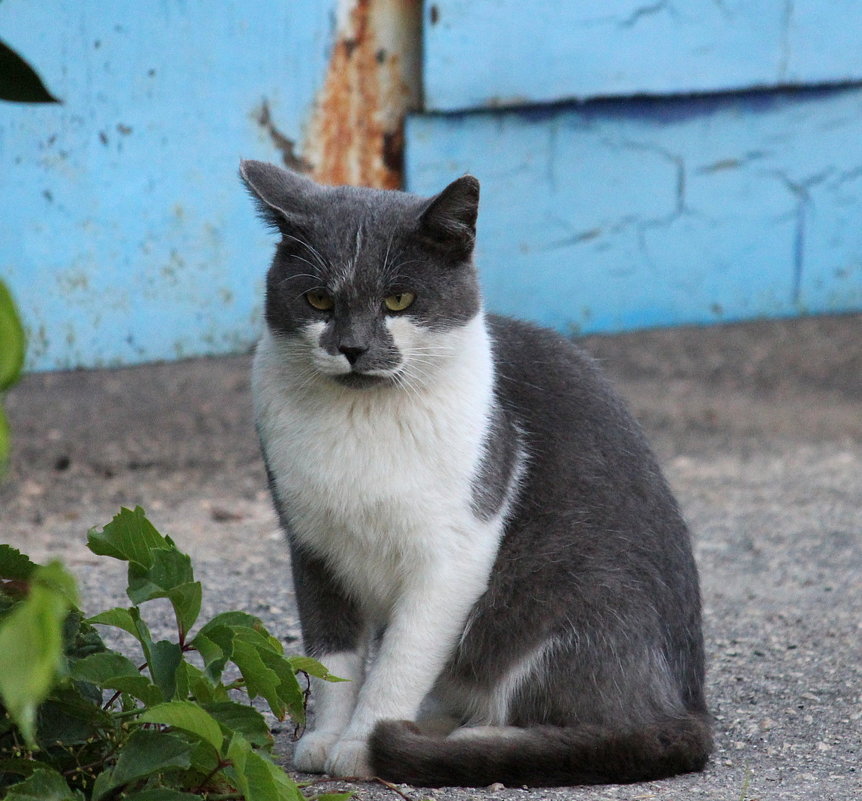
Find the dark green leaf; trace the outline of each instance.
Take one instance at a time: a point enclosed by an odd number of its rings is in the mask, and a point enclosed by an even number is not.
[[[278,639],[270,635],[264,627],[254,629],[246,627],[233,626],[234,637],[242,640],[261,650],[265,649],[280,655],[283,654],[283,646]]]
[[[124,796],[124,801],[201,801],[201,796],[196,794],[190,794],[167,788],[156,788],[133,794]]]
[[[267,650],[260,650],[259,653],[264,664],[278,676],[279,682],[277,686],[277,693],[291,718],[297,723],[305,723],[305,700],[303,692],[299,685],[296,674],[287,659],[280,655]]]
[[[0,544],[0,579],[23,581],[29,579],[33,572],[37,569],[38,565],[30,560],[27,556],[21,553],[15,548],[7,544]]]
[[[169,542],[155,528],[146,517],[144,511],[140,506],[132,510],[123,508],[101,532],[93,528],[88,534],[88,546],[93,553],[109,556],[124,561],[134,562],[147,568],[152,565],[152,552],[157,549],[170,549]]]
[[[150,564],[146,565],[134,562],[130,564],[128,594],[135,605],[154,598],[164,597],[167,591],[194,580],[190,557],[176,550],[156,548],[150,552]]]
[[[162,692],[165,700],[170,700],[174,697],[176,688],[176,672],[182,660],[182,653],[179,645],[170,641],[162,640],[152,645],[149,663],[150,672],[154,682]]]
[[[19,55],[0,40],[0,99],[15,102],[54,103],[60,102],[50,94],[37,74]]]
[[[219,681],[228,660],[232,658],[234,634],[233,629],[227,626],[205,626],[196,636],[190,644],[199,651],[204,661],[206,675],[214,682]]]
[[[142,714],[140,718],[142,722],[160,723],[174,727],[190,733],[210,744],[216,752],[221,752],[224,737],[220,725],[212,715],[197,704],[185,701],[174,701],[155,706]]]
[[[83,620],[83,614],[79,609],[74,609],[66,617],[63,627],[64,654],[71,659],[82,658],[94,653],[105,652],[107,649],[98,632],[94,627]]]
[[[86,742],[100,731],[113,728],[113,722],[109,715],[101,709],[101,692],[95,699],[86,691],[91,685],[71,682],[68,686],[54,689],[48,699],[39,706],[37,714],[37,739],[40,747],[45,748],[58,744],[65,746],[76,745]]]
[[[295,782],[279,768],[266,758],[254,750],[245,738],[237,732],[228,745],[228,757],[233,765],[224,772],[233,779],[247,801],[306,801]]]
[[[275,716],[280,720],[284,718],[286,710],[285,705],[279,693],[279,687],[281,683],[280,676],[263,662],[260,650],[245,642],[236,639],[234,643],[234,650],[232,660],[237,666],[246,682],[246,689],[250,698],[254,698],[258,696],[265,698]]]
[[[266,631],[265,627],[262,621],[257,617],[241,611],[231,611],[218,614],[209,621],[197,633],[207,635],[211,629],[224,626],[231,627],[244,627],[262,631]]]
[[[256,709],[250,706],[230,701],[203,704],[203,708],[208,712],[228,731],[239,731],[251,745],[269,750],[274,742],[265,719]]]
[[[129,676],[139,677],[140,673],[136,666],[127,657],[115,652],[95,653],[85,658],[73,662],[70,667],[70,674],[74,679],[91,682],[99,686],[105,686],[103,682],[114,677]]]
[[[83,795],[71,790],[65,779],[56,771],[46,768],[40,768],[25,780],[11,787],[5,797],[5,801],[83,801]]]
[[[158,772],[186,769],[190,766],[192,746],[188,741],[174,734],[167,732],[144,730],[136,730],[130,737],[121,751],[116,764],[111,772],[100,774],[93,790],[93,801],[97,801],[114,788],[118,788]]]
[[[106,689],[119,691],[139,700],[146,706],[154,705],[162,702],[164,697],[161,689],[151,682],[146,676],[140,675],[136,676],[119,676],[108,679],[102,686]]]

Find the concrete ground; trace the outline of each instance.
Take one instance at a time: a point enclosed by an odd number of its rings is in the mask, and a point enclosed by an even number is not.
[[[691,525],[702,579],[709,664],[709,697],[715,718],[717,750],[705,773],[634,786],[539,790],[489,789],[400,790],[410,798],[465,799],[789,799],[858,799],[862,791],[862,317],[849,316],[588,338],[584,343],[604,364],[650,434]],[[247,356],[116,370],[32,375],[6,398],[15,439],[12,473],[0,490],[0,537],[38,558],[61,557],[79,575],[86,610],[93,612],[125,602],[120,564],[94,557],[83,545],[88,527],[105,524],[121,506],[142,505],[159,528],[192,554],[204,588],[204,615],[235,607],[256,613],[296,650],[298,629],[287,558],[268,499],[251,421]],[[398,798],[392,790],[374,784],[355,786],[360,799]],[[281,735],[278,752],[289,760],[290,737]]]

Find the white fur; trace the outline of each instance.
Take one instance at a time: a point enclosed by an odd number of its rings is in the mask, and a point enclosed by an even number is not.
[[[363,390],[341,387],[329,377],[347,369],[345,357],[328,355],[316,344],[321,331],[310,326],[301,342],[280,340],[266,333],[257,350],[253,374],[257,421],[280,498],[286,506],[295,537],[325,560],[374,624],[387,626],[379,651],[359,692],[336,683],[322,690],[323,708],[309,746],[297,748],[305,768],[341,775],[368,775],[366,740],[375,724],[382,719],[415,719],[423,698],[427,695],[463,629],[468,612],[486,587],[498,546],[504,514],[481,522],[472,511],[472,482],[479,468],[492,403],[493,369],[489,339],[482,313],[465,325],[439,334],[414,324],[405,316],[390,319],[390,331],[404,359],[392,372],[399,383]]]

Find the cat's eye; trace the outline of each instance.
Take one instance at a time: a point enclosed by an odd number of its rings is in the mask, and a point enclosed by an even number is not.
[[[387,296],[384,300],[384,304],[387,310],[395,312],[402,311],[408,308],[415,301],[415,294],[410,292],[403,292]]]
[[[334,302],[331,296],[323,292],[310,291],[312,292],[306,292],[305,297],[308,303],[314,308],[321,311],[327,311],[332,309],[334,305]]]

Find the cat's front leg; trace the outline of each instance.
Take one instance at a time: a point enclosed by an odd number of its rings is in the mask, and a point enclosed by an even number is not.
[[[342,591],[324,563],[291,540],[292,569],[306,653],[320,660],[332,675],[347,680],[342,682],[331,682],[312,677],[312,696],[314,700],[313,726],[298,741],[294,754],[294,765],[297,770],[313,773],[323,772],[332,748],[350,722],[364,676],[365,651],[364,630],[358,610]]]
[[[294,765],[297,770],[310,773],[322,773],[332,749],[349,723],[354,709],[363,674],[364,654],[358,651],[321,655],[320,659],[332,675],[347,680],[343,682],[329,682],[315,677],[311,678],[314,703],[314,727],[305,732],[297,744],[294,753]]]
[[[475,564],[452,569],[452,565],[428,565],[421,575],[411,577],[409,587],[398,601],[385,632],[380,650],[360,692],[356,707],[350,722],[337,743],[331,747],[324,772],[336,776],[371,776],[367,745],[368,739],[376,724],[383,720],[416,720],[422,701],[432,689],[459,637],[470,609],[484,590],[490,565],[486,559],[478,559]]]

